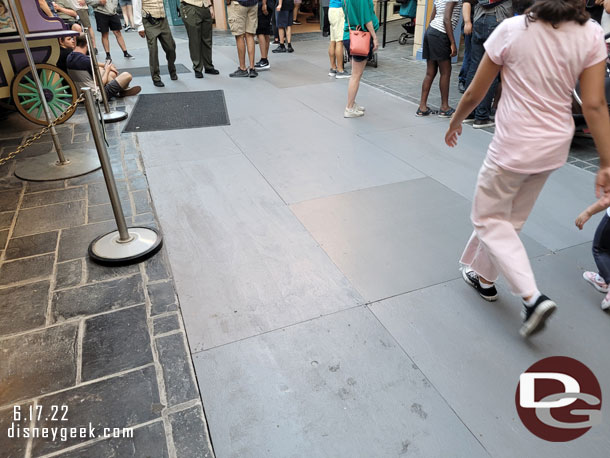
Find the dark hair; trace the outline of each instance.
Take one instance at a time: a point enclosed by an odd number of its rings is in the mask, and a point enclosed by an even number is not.
[[[526,11],[527,21],[533,22],[537,20],[541,20],[550,23],[553,27],[557,27],[561,22],[570,21],[574,21],[581,25],[586,23],[591,18],[585,7],[585,1],[581,0],[536,0],[534,4]]]
[[[518,15],[524,14],[524,12],[534,4],[534,0],[513,0],[512,2],[514,13]]]
[[[76,46],[80,48],[87,46],[87,39],[84,33],[80,33],[76,38]]]

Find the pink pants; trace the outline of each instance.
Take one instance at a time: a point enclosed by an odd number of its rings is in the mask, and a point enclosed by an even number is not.
[[[500,272],[505,276],[513,294],[527,298],[538,290],[526,250],[519,237],[519,232],[526,221],[551,171],[531,175],[517,173],[505,170],[486,158],[479,172],[471,215],[474,231],[467,244],[460,262],[474,270],[478,275],[489,281],[496,281]]]

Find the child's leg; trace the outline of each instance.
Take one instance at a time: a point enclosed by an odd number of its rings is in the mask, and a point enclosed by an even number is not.
[[[431,60],[427,60],[427,68],[425,77],[422,83],[421,95],[419,108],[422,112],[427,110],[427,101],[429,94],[431,86],[436,75],[438,70],[438,62]]]
[[[605,213],[596,230],[593,242],[593,246],[592,250],[594,259],[600,276],[605,280],[607,285],[610,281],[610,219],[606,213]]]
[[[445,111],[450,108],[448,103],[450,86],[451,72],[451,60],[446,60],[438,62],[438,67],[440,71],[439,87],[441,95],[441,111]]]

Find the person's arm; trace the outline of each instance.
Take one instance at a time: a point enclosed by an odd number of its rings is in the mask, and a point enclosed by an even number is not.
[[[600,157],[600,167],[596,179],[596,196],[600,199],[603,189],[604,199],[610,207],[610,130],[608,127],[610,124],[610,118],[605,93],[605,77],[606,65],[605,60],[585,69],[580,77],[580,82],[582,106],[582,110],[588,127],[593,137],[598,152]]]
[[[590,206],[585,210],[577,217],[575,221],[575,225],[581,230],[583,229],[585,223],[594,215],[608,208],[608,205],[605,205],[604,199],[602,198]]]
[[[109,81],[109,76],[111,69],[110,70],[110,65],[105,65],[103,74],[101,76],[103,85],[106,85]]]
[[[435,18],[436,14],[436,7],[434,4],[433,9],[430,17],[430,21],[431,23],[434,18]]]
[[[365,24],[365,27],[370,34],[371,34],[371,38],[373,41],[373,52],[377,51],[378,47],[378,41],[374,27],[373,23],[374,22],[370,21]]]
[[[472,10],[472,6],[469,2],[465,2],[464,4],[463,2],[462,12],[464,23],[464,34],[467,35],[471,35],[472,33],[472,24],[471,20]]]
[[[606,13],[610,14],[610,0],[605,0],[604,5],[604,6]]]
[[[66,8],[56,3],[54,3],[54,8],[55,6],[56,11],[66,14],[72,17],[78,17],[77,13],[73,10],[68,8]]]
[[[461,135],[462,129],[461,125],[464,119],[476,108],[486,95],[492,83],[500,71],[502,67],[494,63],[485,52],[472,82],[466,90],[459,103],[455,113],[452,117],[449,128],[445,137],[445,141],[448,146],[454,147],[457,143],[457,137]]]
[[[277,8],[276,6],[276,11],[280,11],[282,7],[282,0],[280,0],[278,3]]]
[[[455,57],[457,54],[457,49],[454,37],[453,31],[453,27],[451,19],[456,3],[457,2],[451,1],[447,1],[445,5],[444,15],[443,20],[445,30],[450,42],[451,48],[451,57]]]
[[[143,38],[145,37],[145,33],[143,24],[142,19],[142,0],[132,0],[132,5],[133,17],[134,25],[139,35]]]
[[[45,0],[39,0],[39,6],[40,8],[44,13],[46,15],[49,17],[54,17],[54,15],[52,13]]]

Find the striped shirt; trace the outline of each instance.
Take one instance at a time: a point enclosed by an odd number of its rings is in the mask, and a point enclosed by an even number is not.
[[[442,33],[446,33],[444,22],[444,18],[445,10],[447,3],[455,3],[455,5],[452,14],[451,21],[454,31],[459,21],[462,9],[462,0],[434,0],[434,5],[436,9],[436,13],[434,18],[429,25]]]

